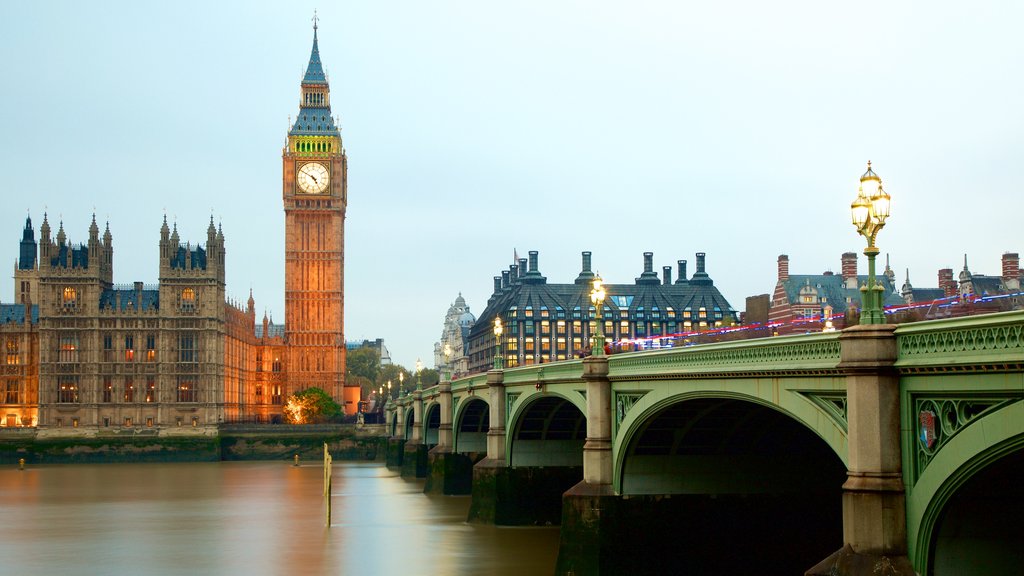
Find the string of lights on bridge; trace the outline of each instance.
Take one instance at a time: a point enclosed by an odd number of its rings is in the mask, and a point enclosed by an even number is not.
[[[695,345],[697,340],[741,332],[752,332],[765,331],[774,334],[784,327],[808,326],[806,333],[821,332],[820,325],[827,320],[823,315],[811,315],[783,322],[778,321],[774,322],[756,323],[739,326],[720,327],[697,331],[686,331],[656,337],[625,339],[617,340],[611,343],[611,347],[616,350],[628,349],[634,351],[653,350],[676,347],[681,339],[683,346]],[[886,316],[906,311],[926,308],[941,310],[967,304],[975,305],[1024,296],[1024,291],[994,295],[959,295],[909,304],[887,306],[884,310]],[[845,314],[839,313],[830,316],[833,321],[844,318]]]

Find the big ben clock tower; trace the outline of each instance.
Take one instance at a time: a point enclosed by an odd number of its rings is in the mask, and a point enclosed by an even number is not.
[[[286,146],[283,152],[283,203],[286,221],[285,232],[285,340],[288,348],[287,369],[289,393],[315,386],[324,390],[345,407],[347,414],[355,412],[359,398],[359,388],[350,391],[345,389],[344,288],[344,223],[347,201],[347,161],[339,129],[331,114],[329,85],[321,63],[317,40],[317,26],[314,18],[314,38],[309,62],[301,84],[300,109],[288,133]]]

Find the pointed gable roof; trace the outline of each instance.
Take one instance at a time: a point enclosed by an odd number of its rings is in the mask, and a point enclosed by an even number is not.
[[[310,57],[305,74],[302,81],[303,84],[327,84],[326,76],[323,70],[318,48],[317,28],[314,24],[314,39]]]

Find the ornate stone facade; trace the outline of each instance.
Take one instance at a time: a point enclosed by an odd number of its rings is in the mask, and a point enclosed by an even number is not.
[[[317,385],[354,413],[359,401],[359,388],[344,388],[345,344],[343,333],[343,261],[347,162],[338,129],[330,115],[329,90],[320,62],[315,27],[314,42],[301,93],[300,110],[283,151],[283,200],[286,223],[286,325],[275,325],[265,316],[258,326],[251,292],[245,307],[227,301],[225,286],[225,238],[211,217],[205,244],[184,242],[164,218],[160,231],[158,284],[113,284],[113,244],[109,226],[101,236],[94,216],[86,244],[72,245],[61,223],[54,237],[45,214],[37,244],[31,219],[26,220],[14,275],[17,303],[0,305],[0,346],[4,346],[0,382],[0,428],[36,427],[40,435],[121,435],[214,434],[224,421],[272,422],[280,420],[288,394]]]

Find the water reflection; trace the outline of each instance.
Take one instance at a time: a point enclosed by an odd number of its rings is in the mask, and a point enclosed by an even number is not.
[[[405,481],[379,464],[334,464],[333,527],[325,529],[320,466],[259,463],[124,464],[55,466],[0,470],[0,560],[2,573],[48,574],[67,573],[139,574],[294,574],[509,575],[553,573],[558,544],[558,528],[500,528],[465,524],[470,498],[422,495],[423,481]]]

